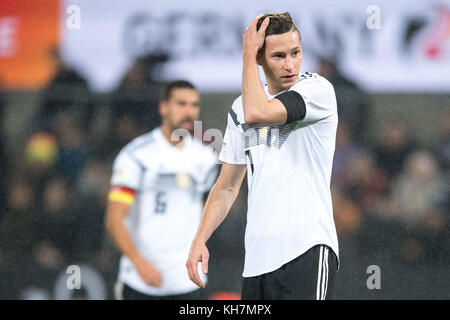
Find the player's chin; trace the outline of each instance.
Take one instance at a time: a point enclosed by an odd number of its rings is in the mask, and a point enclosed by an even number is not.
[[[284,88],[282,89],[287,89],[291,87],[291,86],[295,84],[298,78],[299,77],[293,77],[289,78],[282,78],[281,81],[281,86]]]
[[[187,130],[191,132],[193,131],[194,127],[193,123],[191,122],[182,122],[178,127],[178,128]]]
[[[296,82],[284,82],[280,84],[281,91],[282,89],[283,91],[288,89],[293,86],[293,84]]]

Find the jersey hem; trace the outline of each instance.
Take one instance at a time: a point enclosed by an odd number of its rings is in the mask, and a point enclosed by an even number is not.
[[[301,250],[297,253],[284,260],[280,263],[274,266],[275,267],[270,267],[263,271],[259,272],[247,272],[243,271],[242,277],[246,278],[259,276],[265,274],[275,271],[282,267],[283,265],[288,263],[293,260],[307,252],[308,250],[317,245],[325,245],[329,246],[331,250],[335,253],[337,259],[337,263],[338,269],[339,271],[340,261],[339,254],[338,250],[335,250],[331,244],[323,241],[312,242],[311,244],[306,246],[306,249]]]

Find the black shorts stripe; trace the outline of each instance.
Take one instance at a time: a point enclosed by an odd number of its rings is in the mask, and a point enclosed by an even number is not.
[[[318,267],[318,275],[316,293],[316,300],[320,300],[322,295],[322,285],[323,265],[323,246],[320,246],[319,256]]]
[[[316,300],[325,300],[326,298],[328,286],[328,279],[329,269],[328,265],[329,253],[329,249],[327,246],[321,245],[320,248],[318,268],[318,276],[316,292]]]
[[[329,267],[328,262],[329,248],[327,247],[325,247],[326,254],[325,255],[325,273],[325,284],[323,300],[327,299],[326,298],[328,286],[328,281]]]

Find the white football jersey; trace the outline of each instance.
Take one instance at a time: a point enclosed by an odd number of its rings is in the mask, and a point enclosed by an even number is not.
[[[122,256],[120,263],[119,280],[137,291],[151,295],[169,295],[186,293],[198,288],[189,278],[185,267],[191,244],[201,219],[203,194],[209,190],[215,181],[217,173],[217,158],[213,150],[192,137],[185,138],[183,148],[172,146],[163,135],[159,127],[149,133],[135,139],[122,149],[114,163],[111,185],[127,187],[136,190],[136,197],[125,222],[134,243],[141,255],[156,267],[162,274],[162,288],[157,288],[145,284],[138,274],[128,257]],[[199,272],[205,282],[204,274]]]
[[[315,245],[320,244],[329,245],[338,257],[338,243],[333,214],[330,184],[338,120],[336,100],[333,86],[324,78],[316,74],[301,73],[298,81],[288,90],[295,90],[303,97],[306,108],[306,114],[303,120],[287,124],[256,128],[251,128],[244,123],[242,97],[236,98],[228,115],[228,123],[219,159],[225,163],[238,164],[247,164],[248,190],[248,202],[247,223],[245,235],[245,260],[243,276],[248,277],[259,275],[273,271],[302,254]],[[265,91],[269,99],[275,97],[268,93],[268,89],[265,85]]]

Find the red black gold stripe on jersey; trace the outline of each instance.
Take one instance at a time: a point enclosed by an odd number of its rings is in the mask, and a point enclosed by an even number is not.
[[[111,188],[111,189],[108,196],[108,200],[111,202],[118,202],[130,205],[133,204],[135,196],[136,191],[130,188],[117,186],[115,186]]]

